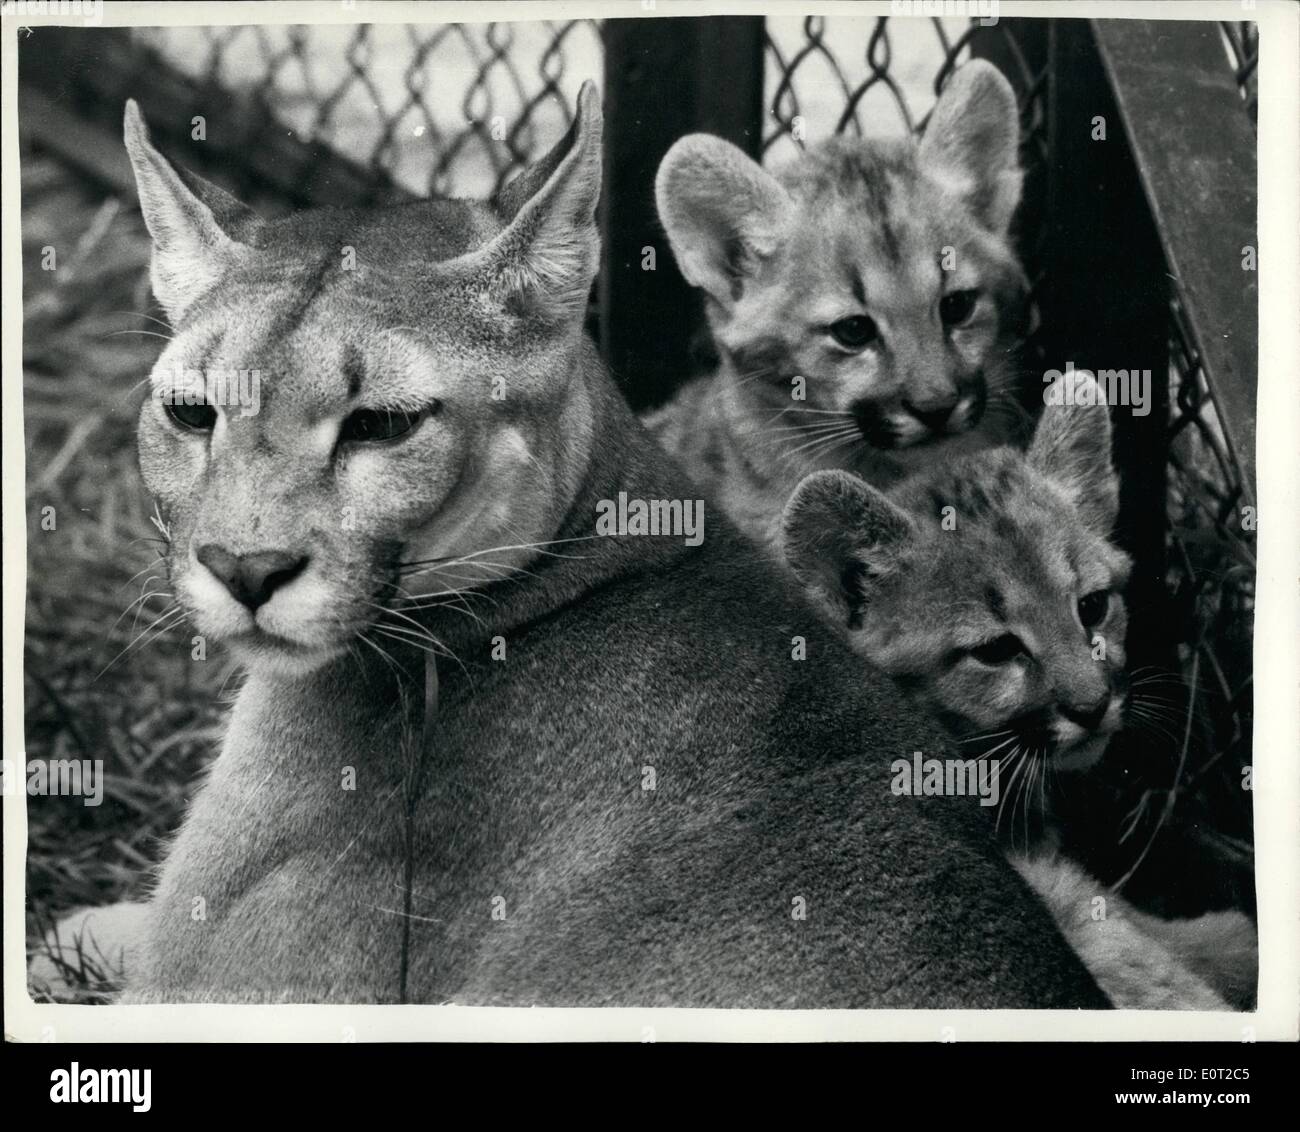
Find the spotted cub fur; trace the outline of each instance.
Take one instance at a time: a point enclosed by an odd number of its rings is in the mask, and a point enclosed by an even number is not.
[[[721,358],[717,372],[688,385],[646,421],[652,432],[746,533],[774,548],[781,507],[804,474],[841,467],[883,486],[932,463],[1014,437],[1020,419],[1017,354],[1028,316],[1026,281],[1007,234],[1020,194],[1017,106],[1008,81],[990,64],[974,60],[952,75],[920,141],[833,138],[810,148],[799,161],[772,175],[726,141],[703,134],[684,137],[667,153],[656,178],[657,207],[682,273],[704,293],[707,317]]]
[[[961,458],[904,482],[888,496],[845,471],[822,471],[807,478],[793,495],[783,516],[783,547],[789,563],[825,616],[843,631],[855,651],[886,672],[958,742],[966,759],[996,759],[999,769],[998,827],[1015,865],[1052,911],[1059,927],[1116,1006],[1219,1009],[1247,1006],[1254,992],[1255,930],[1239,912],[1213,912],[1195,919],[1164,921],[1144,914],[1058,854],[1049,787],[1069,789],[1070,774],[1094,766],[1123,722],[1129,689],[1124,669],[1126,612],[1122,595],[1130,559],[1108,540],[1118,509],[1118,482],[1111,463],[1108,409],[1092,376],[1080,373],[1058,379],[1027,452],[1003,448]]]

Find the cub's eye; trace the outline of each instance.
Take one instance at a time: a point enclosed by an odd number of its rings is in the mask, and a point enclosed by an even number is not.
[[[1077,610],[1081,624],[1086,628],[1092,628],[1099,624],[1106,616],[1109,606],[1109,591],[1099,590],[1086,595],[1078,601]]]
[[[209,432],[214,428],[217,420],[217,411],[214,406],[205,402],[196,404],[174,403],[164,401],[164,408],[168,417],[183,430],[199,432]]]
[[[879,331],[873,319],[864,315],[857,315],[838,320],[829,327],[830,333],[839,344],[849,349],[860,350],[879,337]]]
[[[1008,662],[1026,651],[1020,639],[1013,634],[1008,633],[969,650],[970,655],[983,664],[998,665]]]
[[[390,441],[408,433],[416,427],[424,417],[436,411],[436,406],[416,412],[400,409],[357,409],[344,420],[340,430],[339,439],[341,443],[356,442],[361,443]]]
[[[943,324],[950,327],[961,325],[969,319],[975,307],[978,296],[978,292],[974,290],[958,290],[943,296],[940,302],[940,313]]]

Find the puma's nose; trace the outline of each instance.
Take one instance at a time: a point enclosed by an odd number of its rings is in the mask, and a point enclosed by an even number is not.
[[[1106,714],[1111,699],[1108,693],[1094,703],[1082,707],[1069,705],[1062,703],[1057,706],[1061,715],[1085,729],[1089,731],[1095,730],[1101,723]]]
[[[216,576],[236,599],[251,610],[255,610],[268,601],[276,589],[292,580],[302,572],[308,561],[307,557],[279,551],[267,551],[238,555],[232,554],[216,544],[205,544],[196,551],[197,560]]]
[[[905,409],[934,432],[943,432],[947,427],[952,414],[958,402],[955,397],[950,400],[928,403],[923,406],[904,401],[903,405]]]

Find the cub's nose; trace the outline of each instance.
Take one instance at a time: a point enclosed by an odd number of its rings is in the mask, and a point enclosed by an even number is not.
[[[255,610],[268,601],[276,589],[286,584],[302,572],[308,561],[307,556],[299,556],[281,551],[265,551],[239,555],[232,554],[216,544],[205,544],[196,551],[197,560],[216,576],[236,599],[251,610]]]
[[[1107,694],[1094,703],[1083,707],[1068,705],[1064,703],[1057,705],[1061,715],[1085,729],[1089,731],[1095,730],[1101,723],[1109,706],[1110,698]]]
[[[903,406],[907,411],[934,432],[938,433],[943,432],[947,429],[954,410],[959,402],[955,397],[950,400],[928,403],[923,406],[904,401]]]

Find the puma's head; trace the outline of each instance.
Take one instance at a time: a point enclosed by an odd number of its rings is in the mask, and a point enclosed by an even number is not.
[[[891,499],[845,471],[823,471],[804,479],[782,516],[786,558],[822,609],[846,630],[852,647],[898,680],[952,734],[1012,753],[1050,754],[1058,768],[1082,768],[1101,756],[1107,735],[1119,727],[1123,708],[1126,613],[1121,595],[1130,560],[1107,540],[1117,512],[1117,484],[1110,457],[1110,429],[1104,397],[1090,376],[1078,371],[1059,380],[1027,454],[1004,448],[964,457],[937,473],[907,481]],[[1055,396],[1071,378],[1078,382],[1070,404]]]
[[[571,130],[552,152],[506,187],[492,204],[440,199],[376,210],[320,210],[264,221],[225,192],[172,165],[154,149],[134,102],[126,106],[125,135],[145,220],[153,239],[152,281],[174,331],[151,376],[152,394],[139,415],[139,450],[143,476],[169,527],[168,565],[176,597],[203,634],[228,642],[249,662],[304,673],[349,647],[391,603],[488,583],[525,563],[557,528],[585,473],[594,423],[582,361],[591,352],[580,327],[599,256],[595,212],[600,191],[601,115],[594,87],[584,86]]]
[[[716,137],[692,134],[676,143],[663,160],[656,181],[657,210],[687,281],[703,290],[715,339],[760,410],[787,412],[782,423],[828,424],[832,413],[857,424],[859,442],[905,460],[909,448],[970,430],[979,424],[987,403],[1015,382],[1013,351],[1026,330],[1026,282],[1006,233],[1020,194],[1017,105],[1012,88],[995,67],[977,59],[956,70],[935,107],[921,141],[833,138],[815,146],[775,177],[732,145]],[[805,400],[791,400],[794,378],[803,378]]]

